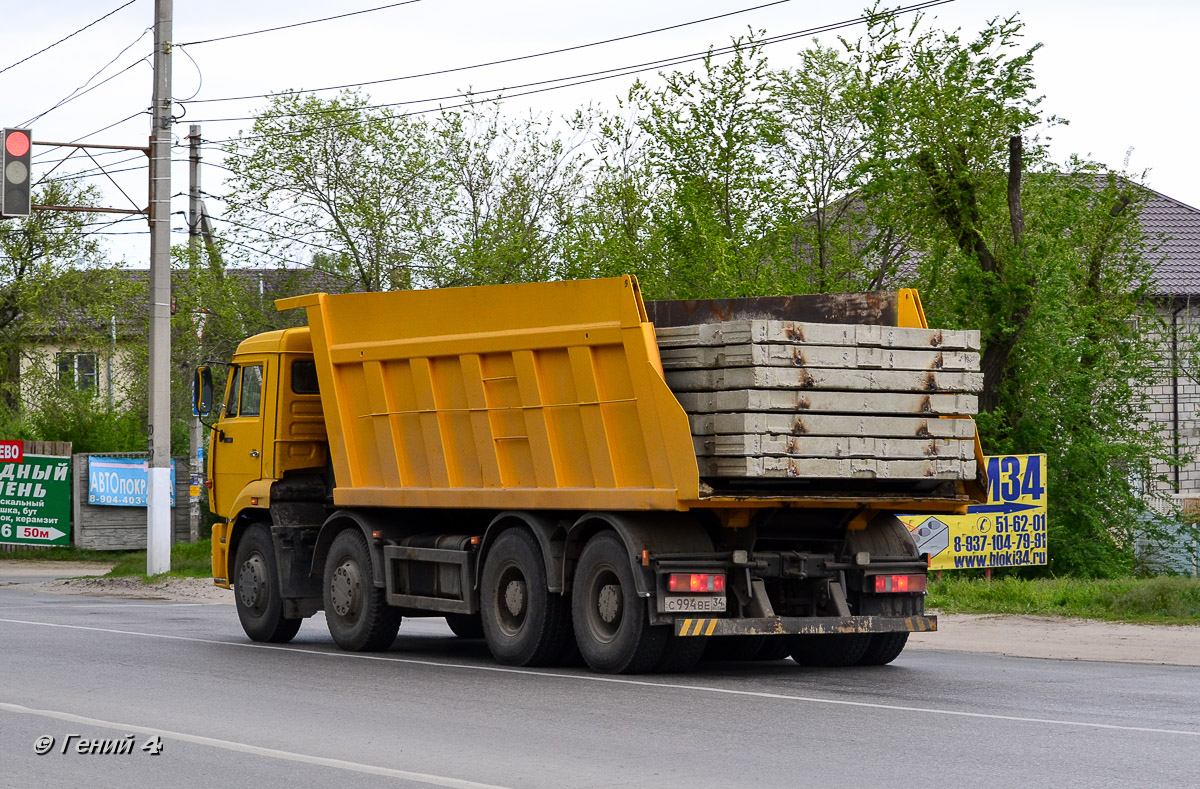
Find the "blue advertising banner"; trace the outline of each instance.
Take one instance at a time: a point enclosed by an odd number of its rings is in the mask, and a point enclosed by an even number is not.
[[[131,506],[147,506],[148,460],[131,458],[106,458],[92,456],[88,464],[88,503],[92,505]],[[175,507],[175,462],[172,458],[170,468],[171,507]]]

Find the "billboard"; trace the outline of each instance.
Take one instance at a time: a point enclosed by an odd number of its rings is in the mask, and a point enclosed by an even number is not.
[[[25,454],[20,442],[4,441],[0,454],[4,459],[0,461],[0,543],[47,546],[45,545],[70,545],[71,502],[70,457]]]
[[[115,506],[146,506],[148,489],[148,460],[144,458],[111,458],[92,456],[88,462],[88,504]],[[172,458],[170,466],[170,506],[175,507],[175,462]]]
[[[986,457],[989,485],[988,502],[969,507],[967,515],[899,516],[912,533],[920,552],[930,554],[930,570],[943,570],[1045,565],[1047,561],[1047,542],[1046,455],[1007,455]]]

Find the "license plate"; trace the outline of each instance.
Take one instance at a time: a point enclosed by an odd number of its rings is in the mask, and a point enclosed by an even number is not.
[[[694,612],[726,612],[726,596],[665,596],[663,599],[665,612],[689,613]]]

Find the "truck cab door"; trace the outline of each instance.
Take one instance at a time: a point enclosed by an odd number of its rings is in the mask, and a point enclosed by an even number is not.
[[[221,420],[216,424],[214,439],[211,443],[214,512],[226,518],[233,516],[232,509],[239,494],[247,484],[263,477],[264,435],[264,381],[268,380],[268,360],[264,358],[259,360],[251,359],[240,363],[230,374]]]

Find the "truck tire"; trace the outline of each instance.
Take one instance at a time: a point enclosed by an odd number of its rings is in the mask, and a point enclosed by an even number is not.
[[[291,640],[299,630],[302,620],[284,618],[279,574],[273,545],[268,527],[260,522],[249,525],[239,541],[234,564],[234,583],[236,607],[243,630],[255,642],[285,643]]]
[[[514,528],[505,531],[496,539],[486,556],[481,580],[480,603],[483,635],[493,656],[502,664],[524,666],[543,666],[553,664],[563,652],[565,640],[570,637],[568,604],[561,595],[549,593],[544,561],[535,538],[524,529]]]
[[[844,667],[859,664],[871,642],[872,634],[864,633],[842,634],[797,635],[788,637],[791,656],[799,665],[818,667]]]
[[[591,538],[582,551],[575,570],[572,598],[574,630],[579,648],[587,664],[595,671],[603,673],[642,673],[651,670],[659,661],[671,632],[668,627],[652,627],[649,623],[645,601],[638,596],[627,550],[618,536],[614,532],[604,531]]]
[[[323,600],[329,632],[337,645],[347,651],[380,651],[388,649],[395,640],[401,621],[401,613],[386,603],[386,591],[374,585],[371,558],[366,538],[356,527],[340,532],[332,542],[326,560],[323,579]]]
[[[924,611],[924,596],[919,594],[862,595],[860,610],[863,615],[903,617],[922,615]],[[869,645],[858,665],[885,665],[895,660],[903,650],[909,637],[909,632],[873,634]]]
[[[880,518],[870,524],[869,528],[860,532],[851,533],[849,547],[852,552],[869,551],[873,554],[884,555],[918,557],[919,553],[909,530],[898,518],[887,519]],[[858,602],[858,613],[862,615],[902,617],[924,614],[924,594],[884,594],[862,593]],[[909,636],[908,632],[872,634],[867,647],[858,661],[858,665],[885,665],[895,660],[904,649]]]
[[[445,618],[448,626],[457,637],[465,639],[478,639],[484,636],[480,614],[447,614]]]

